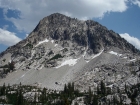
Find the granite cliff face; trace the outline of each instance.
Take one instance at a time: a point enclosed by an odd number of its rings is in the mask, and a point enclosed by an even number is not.
[[[87,47],[87,53],[95,53],[93,54],[99,53],[102,49],[106,50],[110,50],[111,48],[115,47],[127,52],[135,53],[140,52],[136,49],[130,44],[116,33],[111,30],[109,30],[105,27],[96,22],[90,20],[84,21],[73,18],[68,17],[64,15],[57,13],[56,13],[42,19],[36,27],[30,34],[27,38],[17,44],[13,46],[8,48],[6,51],[16,55],[18,54],[25,53],[21,51],[23,49],[25,52],[24,48],[27,50],[24,46],[26,44],[31,44],[33,48],[39,41],[43,41],[45,38],[54,40],[57,43],[64,47],[66,46],[68,47],[72,46],[76,46]]]
[[[139,60],[139,56],[140,52],[132,45],[122,38],[118,34],[111,30],[109,30],[105,27],[101,25],[97,22],[90,20],[84,21],[73,18],[68,17],[59,13],[55,13],[42,19],[33,31],[29,35],[28,37],[15,45],[10,47],[5,51],[0,54],[0,65],[1,67],[5,65],[10,61],[14,62],[15,70],[8,74],[1,70],[0,75],[1,78],[0,83],[1,86],[4,82],[7,83],[13,84],[22,82],[24,84],[28,84],[39,83],[48,88],[58,89],[62,88],[64,84],[69,82],[74,81],[79,89],[83,90],[88,88],[89,86],[93,86],[93,88],[97,88],[95,84],[98,84],[100,80],[104,80],[108,85],[115,84],[116,87],[120,85],[123,87],[125,82],[130,82],[130,79],[135,81],[135,78],[139,78],[139,70],[133,78],[132,70],[135,73],[140,65],[134,63],[134,67],[127,69],[132,62]],[[57,82],[59,84],[54,84]]]

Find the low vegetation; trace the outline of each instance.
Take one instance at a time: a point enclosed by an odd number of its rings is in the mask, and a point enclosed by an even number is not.
[[[7,74],[11,71],[14,71],[15,66],[14,62],[10,62],[12,63],[9,63],[3,66],[0,66],[1,69],[2,67],[3,71],[0,72],[0,75]]]
[[[64,57],[60,54],[56,54],[56,55],[49,60],[49,61],[53,60]]]

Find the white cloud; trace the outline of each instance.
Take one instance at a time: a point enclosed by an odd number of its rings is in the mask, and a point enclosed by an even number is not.
[[[16,36],[15,33],[10,32],[6,30],[0,28],[0,44],[7,45],[5,46],[10,46],[15,44],[21,40],[21,39]]]
[[[120,34],[121,37],[125,39],[130,43],[136,47],[138,49],[140,49],[140,40],[134,37],[129,35],[128,33],[123,33],[125,34]]]
[[[132,0],[132,3],[139,6],[140,8],[140,1],[138,0]]]
[[[63,14],[82,19],[90,19],[94,17],[103,17],[105,13],[114,12],[122,12],[126,10],[127,10],[127,2],[129,2],[129,0],[0,0],[0,7],[3,8],[4,8],[4,13],[6,17],[7,11],[7,9],[15,10],[20,12],[19,17],[21,18],[12,18],[4,17],[8,20],[12,21],[19,31],[20,30],[25,31],[29,33],[30,32],[33,30],[39,21],[40,20],[44,17],[56,12],[63,13]]]

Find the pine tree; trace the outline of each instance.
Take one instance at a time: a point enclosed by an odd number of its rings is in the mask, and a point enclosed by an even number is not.
[[[74,82],[72,82],[72,91],[74,92],[75,87],[74,86]]]
[[[101,83],[101,92],[104,96],[106,93],[106,89],[105,84],[102,80]]]
[[[34,105],[36,105],[37,94],[35,92],[34,99]]]
[[[1,95],[5,95],[6,88],[5,83],[4,83],[1,89]]]
[[[98,96],[97,95],[93,95],[92,105],[98,105]]]
[[[69,102],[67,98],[65,98],[64,103],[64,105],[70,105]]]
[[[118,105],[117,100],[117,99],[114,94],[113,99],[113,105]]]
[[[92,92],[90,87],[89,86],[88,95],[88,102],[90,105],[92,97]]]
[[[20,88],[18,93],[17,100],[17,105],[22,105],[23,103],[23,98],[22,89]]]
[[[42,95],[41,94],[41,99],[42,103],[45,103],[46,97],[46,88],[43,88]]]
[[[97,86],[97,95],[101,94],[100,93],[100,90],[98,84]]]
[[[65,83],[64,89],[64,93],[67,93],[67,85]]]

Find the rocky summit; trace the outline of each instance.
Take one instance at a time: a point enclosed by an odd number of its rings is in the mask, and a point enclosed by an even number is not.
[[[119,87],[121,89],[126,85],[131,86],[140,82],[140,51],[133,46],[124,39],[120,37],[120,35],[111,30],[108,29],[97,22],[90,20],[85,21],[74,18],[69,17],[58,13],[56,13],[42,19],[35,28],[29,35],[27,38],[21,41],[15,45],[10,47],[5,51],[0,54],[0,85],[6,84],[10,83],[12,85],[21,83],[26,85],[30,85],[37,84],[41,87],[45,87],[49,89],[62,90],[65,84],[70,82],[74,82],[76,87],[81,91],[86,91],[90,86],[92,90],[96,90],[99,83],[100,85],[100,81],[104,81],[107,87],[109,87],[115,90]]]

